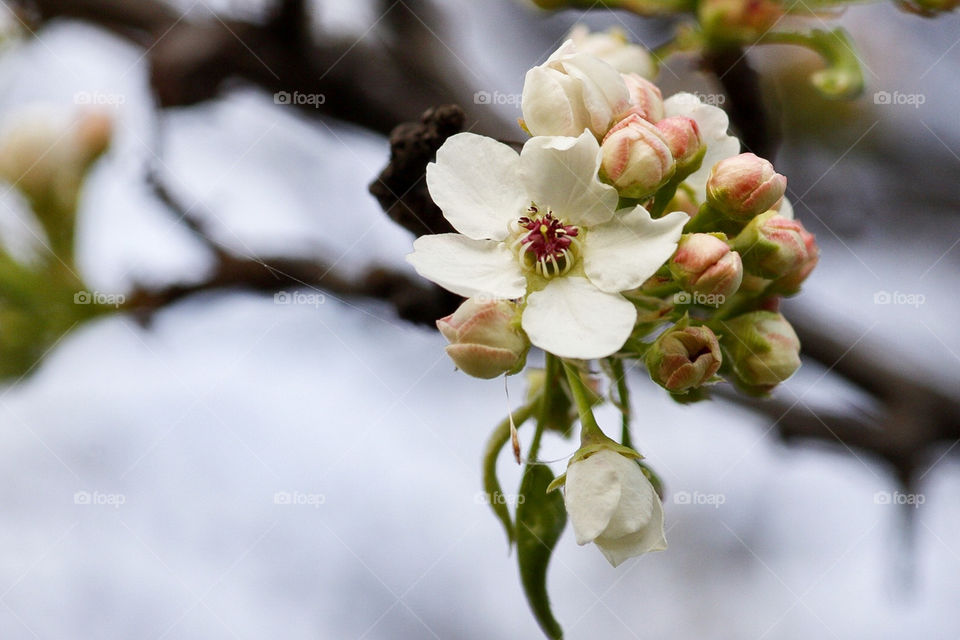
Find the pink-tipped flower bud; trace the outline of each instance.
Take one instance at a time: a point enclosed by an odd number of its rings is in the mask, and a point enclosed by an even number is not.
[[[636,73],[621,74],[628,91],[630,106],[620,117],[625,118],[632,114],[638,115],[645,120],[655,123],[664,118],[664,105],[661,90],[651,81]]]
[[[765,392],[789,378],[800,366],[800,342],[793,328],[781,314],[769,311],[756,311],[742,315],[723,323],[721,341],[731,360],[733,371],[742,383],[757,390]]]
[[[654,343],[647,352],[645,360],[651,378],[657,383],[673,393],[684,393],[709,381],[717,373],[722,361],[721,351],[717,337],[709,328],[701,326],[680,326],[686,322],[682,321],[677,326],[664,332]]]
[[[602,157],[601,174],[616,187],[622,196],[641,199],[653,195],[675,172],[676,165],[667,142],[657,127],[635,114],[621,121],[608,132],[602,143]]]
[[[782,217],[775,211],[769,211],[754,218],[734,239],[733,248],[741,254],[744,268],[748,273],[769,279],[775,279],[783,277],[796,271],[809,262],[811,249],[816,253],[816,246],[812,235],[807,232],[799,221]]]
[[[801,262],[798,266],[776,281],[776,286],[779,292],[786,295],[792,295],[798,292],[802,284],[807,278],[819,262],[819,248],[816,242],[815,236],[807,231],[800,224],[800,234],[806,249],[806,259]]]
[[[658,121],[655,125],[667,142],[676,163],[678,171],[694,171],[698,169],[705,151],[699,128],[695,120],[682,116],[673,116]]]
[[[786,187],[786,177],[777,173],[770,162],[751,153],[745,153],[722,160],[713,166],[706,187],[708,202],[716,209],[735,220],[746,221],[773,208],[784,195]]]
[[[504,374],[516,373],[523,367],[530,344],[525,334],[520,329],[516,320],[518,308],[515,303],[503,300],[485,301],[475,298],[469,298],[453,314],[437,321],[437,328],[450,343],[445,350],[459,369],[474,377],[488,379]]]
[[[682,235],[677,250],[669,263],[670,272],[686,291],[713,297],[721,304],[739,289],[743,274],[743,267],[740,256],[736,251],[731,251],[727,243],[717,235],[701,233]]]

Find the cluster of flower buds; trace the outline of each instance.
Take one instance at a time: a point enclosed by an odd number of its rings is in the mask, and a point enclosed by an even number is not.
[[[643,201],[655,194],[672,180],[678,183],[700,168],[706,148],[697,120],[684,115],[665,116],[665,106],[659,88],[648,80],[635,74],[623,75],[630,97],[629,107],[620,114],[620,119],[603,137],[601,175],[617,188],[622,197]]]
[[[567,358],[642,357],[654,381],[678,396],[727,377],[752,389],[770,389],[791,367],[771,367],[776,375],[758,377],[748,349],[734,348],[729,327],[743,328],[758,310],[774,308],[780,296],[795,294],[816,265],[819,253],[814,237],[795,219],[785,198],[787,181],[766,159],[740,151],[739,141],[729,134],[725,112],[693,95],[682,93],[666,98],[648,77],[654,69],[648,53],[617,32],[593,33],[577,26],[569,40],[542,64],[527,71],[522,97],[522,124],[533,137],[519,154],[488,139],[462,134],[445,143],[427,173],[428,188],[447,218],[465,236],[420,238],[410,259],[420,273],[457,293],[483,294],[437,324],[451,343],[446,350],[462,371],[484,379],[521,370],[530,344]],[[777,13],[727,0],[703,4],[711,21],[753,28]],[[458,252],[471,268],[453,270]],[[796,356],[795,341],[784,343]],[[482,167],[470,158],[487,157]]]

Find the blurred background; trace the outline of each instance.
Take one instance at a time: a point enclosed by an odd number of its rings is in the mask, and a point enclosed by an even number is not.
[[[65,202],[47,203],[43,220],[15,175],[2,190],[0,457],[0,637],[6,639],[235,638],[538,638],[501,530],[480,493],[480,453],[490,430],[510,407],[501,381],[480,382],[455,372],[429,322],[445,302],[403,263],[414,236],[387,216],[367,188],[390,161],[389,131],[435,104],[458,103],[470,130],[514,140],[524,70],[546,58],[576,22],[623,29],[651,49],[668,40],[675,21],[607,10],[545,12],[515,0],[275,1],[259,0],[4,0],[0,128],[0,166],[29,144],[16,136],[39,119],[66,122],[27,166],[34,170],[55,150]],[[960,15],[923,19],[886,3],[856,6],[828,23],[847,27],[859,50],[867,91],[854,101],[826,101],[806,81],[821,61],[797,47],[752,47],[729,78],[692,57],[671,57],[658,77],[666,96],[681,89],[741,102],[730,81],[755,79],[746,114],[734,120],[747,139],[773,153],[797,214],[821,245],[821,265],[785,309],[805,344],[804,368],[767,402],[733,397],[679,407],[641,373],[634,374],[635,442],[665,480],[668,552],[641,557],[612,570],[594,547],[578,548],[568,531],[559,542],[548,580],[555,611],[570,638],[801,639],[960,638],[956,595],[960,586],[960,340],[957,277],[960,255]],[[58,239],[51,218],[76,208],[74,239]],[[550,440],[541,456],[562,460],[576,445]],[[500,474],[506,488],[518,483],[519,471],[505,455]],[[87,156],[61,150],[72,139],[86,141]],[[522,380],[509,380],[511,398],[523,394]]]

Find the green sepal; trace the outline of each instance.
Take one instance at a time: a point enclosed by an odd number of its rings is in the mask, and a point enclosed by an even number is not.
[[[641,460],[645,457],[633,449],[620,444],[608,438],[606,442],[601,442],[589,444],[583,446],[575,452],[568,463],[568,466],[574,463],[582,460],[602,450],[608,449],[616,452],[626,457]]]
[[[565,485],[566,479],[566,473],[562,473],[553,480],[548,486],[546,492],[550,493],[556,490]]]

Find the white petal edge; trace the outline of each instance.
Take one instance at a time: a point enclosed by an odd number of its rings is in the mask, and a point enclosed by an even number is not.
[[[630,334],[636,321],[636,308],[622,296],[601,291],[586,278],[575,276],[554,278],[543,290],[530,294],[527,298],[527,305],[523,312],[521,325],[534,345],[559,357],[589,359],[609,356],[621,348]]]
[[[689,218],[684,212],[673,212],[654,220],[642,205],[630,210],[621,210],[607,223],[590,229],[584,241],[583,259],[584,271],[593,284],[603,291],[610,293],[629,290],[639,286],[659,269],[673,254],[683,229]]]
[[[514,254],[504,244],[491,240],[475,240],[459,234],[439,234],[419,237],[414,243],[414,252],[405,257],[420,275],[452,292],[465,297],[485,295],[497,298],[512,299],[522,297],[526,290],[526,280]]]
[[[620,501],[621,491],[616,470],[607,459],[607,454],[619,455],[611,451],[600,451],[585,459],[573,463],[568,466],[564,492],[565,505],[573,527],[577,544],[584,545],[594,541],[606,528]]]
[[[426,171],[426,181],[431,197],[454,228],[470,238],[502,240],[508,235],[508,224],[522,215],[529,203],[519,175],[519,155],[511,148],[491,138],[470,133],[459,133],[447,139],[437,152],[435,162],[428,164]]]
[[[615,187],[600,182],[598,175],[601,162],[600,145],[589,131],[584,131],[578,137],[540,136],[532,138],[526,142],[520,155],[520,174],[530,198],[542,207],[549,207],[567,224],[590,226],[604,223],[613,216],[619,198]]]
[[[778,212],[781,217],[791,220],[795,218],[795,213],[792,204],[788,198],[784,196],[780,204]]]
[[[619,538],[612,539],[601,536],[594,540],[597,546],[611,565],[615,568],[629,559],[649,552],[667,550],[667,543],[664,530],[664,518],[662,504],[655,496],[653,516],[649,525],[645,528],[633,534]]]

